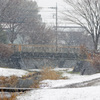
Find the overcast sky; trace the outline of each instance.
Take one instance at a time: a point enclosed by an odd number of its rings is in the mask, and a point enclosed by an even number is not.
[[[62,0],[34,0],[37,1],[38,5],[39,6],[44,7],[55,6],[57,2],[58,4],[58,5],[62,3],[64,1]]]
[[[45,9],[40,10],[41,12],[40,13],[42,16],[43,21],[49,24],[55,24],[56,22],[56,18],[55,20],[56,16],[55,17],[56,14],[56,9],[53,9],[49,10],[51,9],[47,7],[56,7],[56,3],[57,3],[58,11],[58,17],[60,13],[59,10],[61,10],[63,6],[63,0],[35,0],[37,3],[39,7],[43,7]]]

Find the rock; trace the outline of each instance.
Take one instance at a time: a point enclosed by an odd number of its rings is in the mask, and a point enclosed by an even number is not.
[[[87,61],[78,61],[73,71],[74,72],[80,72],[82,76],[83,75],[89,75],[94,74],[99,72],[99,70],[89,62]]]
[[[16,86],[18,88],[31,88],[29,87],[33,85],[33,79],[19,79]]]
[[[94,68],[96,67],[94,66],[89,62],[87,62],[87,61],[83,63],[83,66],[81,70],[81,74],[84,75],[89,75],[94,74],[99,72],[98,69]]]
[[[83,63],[85,62],[81,61],[77,61],[75,68],[74,66],[73,72],[80,72],[83,66]]]

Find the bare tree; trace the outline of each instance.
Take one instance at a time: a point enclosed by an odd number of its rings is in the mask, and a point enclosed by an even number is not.
[[[6,3],[4,3],[0,10],[1,10],[1,14],[0,12],[1,18],[0,16],[1,20],[1,24],[4,25],[2,26],[7,28],[7,32],[8,36],[10,42],[13,43],[15,39],[16,39],[18,34],[20,34],[21,29],[23,28],[23,24],[26,25],[24,24],[28,23],[29,19],[33,19],[30,21],[33,21],[34,24],[35,20],[39,20],[38,15],[38,7],[36,3],[36,2],[25,0],[7,0]]]
[[[71,8],[64,13],[66,17],[64,19],[72,22],[79,25],[84,28],[85,28],[88,33],[89,34],[93,37],[92,38],[94,46],[94,50],[97,51],[98,47],[98,44],[100,32],[100,0],[64,0],[67,5],[70,5]]]
[[[38,24],[34,26],[34,23],[28,22],[30,23],[25,24],[21,35],[23,41],[22,42],[24,41],[24,43],[31,44],[53,44],[55,36],[55,32],[52,28],[48,27],[43,23],[38,23]]]
[[[50,28],[51,27],[46,27],[46,25],[44,24],[40,24],[39,26],[38,24],[38,28],[37,26],[34,33],[30,35],[30,39],[32,44],[53,44],[55,36],[54,33],[55,31]]]
[[[19,1],[21,0],[16,1],[16,0],[11,1],[13,0],[7,0],[5,4],[4,2],[3,5],[1,8],[1,14],[0,12],[1,17],[0,15],[1,21],[1,26],[2,24],[4,28],[8,29],[7,33],[8,35],[9,40],[12,44],[16,38],[17,34],[17,32],[15,32],[16,27],[18,26],[18,21],[17,23],[18,19],[18,5],[21,3]]]
[[[0,43],[7,43],[7,36],[5,32],[3,30],[1,24],[0,27]]]
[[[46,26],[42,21],[41,16],[38,14],[39,10],[37,3],[35,1],[25,0],[6,0],[6,4],[3,0],[1,0],[0,3],[1,5],[1,1],[2,1],[2,4],[0,8],[0,15],[1,25],[5,28],[7,28],[7,32],[6,30],[10,43],[12,43],[12,45],[17,38],[19,36],[21,40],[20,39],[20,43],[23,42],[21,43],[34,44],[44,44],[51,43],[53,41],[54,35],[53,36],[54,31],[51,28],[47,27]]]

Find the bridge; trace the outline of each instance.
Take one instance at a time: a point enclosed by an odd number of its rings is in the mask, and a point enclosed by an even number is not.
[[[16,44],[9,44],[9,46],[14,52],[15,53],[18,55],[20,55],[24,57],[26,56],[27,58],[29,56],[33,58],[71,58],[71,59],[75,58],[79,55],[80,51],[80,47],[78,46],[71,46],[59,45],[55,46],[57,45],[22,45],[18,44],[20,45]]]
[[[12,56],[11,54],[10,60],[7,61],[9,61],[8,64],[9,65],[15,68],[30,69],[28,68],[32,69],[37,68],[42,68],[44,66],[52,66],[57,67],[55,66],[62,67],[70,67],[74,66],[76,62],[80,59],[81,55],[80,56],[81,52],[80,54],[81,48],[78,46],[73,46],[57,45],[58,46],[54,45],[30,45],[12,44],[8,44],[9,46],[13,51],[14,52]]]

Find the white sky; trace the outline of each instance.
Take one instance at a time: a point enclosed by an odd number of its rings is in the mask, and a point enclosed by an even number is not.
[[[64,1],[62,0],[34,0],[37,1],[38,5],[39,6],[43,7],[56,6],[56,3],[60,4]]]
[[[58,21],[57,19],[58,26],[63,25],[65,26],[66,25],[70,26],[71,25],[72,27],[73,23],[67,21],[67,22],[64,21],[62,16],[62,12],[65,10],[66,6],[68,7],[66,8],[70,8],[71,7],[67,5],[66,4],[63,0],[33,0],[36,1],[39,7],[43,7],[42,8],[40,11],[40,13],[42,17],[42,21],[51,26],[55,26],[56,24],[56,9],[51,9],[47,7],[56,7],[56,3],[57,5],[57,10],[58,8],[57,14],[58,12],[57,17]]]
[[[54,25],[56,22],[55,16],[56,12],[56,9],[51,9],[47,7],[56,7],[56,3],[57,3],[58,13],[58,17],[59,15],[60,14],[59,9],[61,12],[61,10],[63,6],[63,0],[33,0],[36,1],[39,7],[42,7],[46,9],[39,10],[42,12],[40,13],[42,16],[43,22],[45,22],[51,25]],[[58,19],[59,19],[60,18],[58,18]]]

